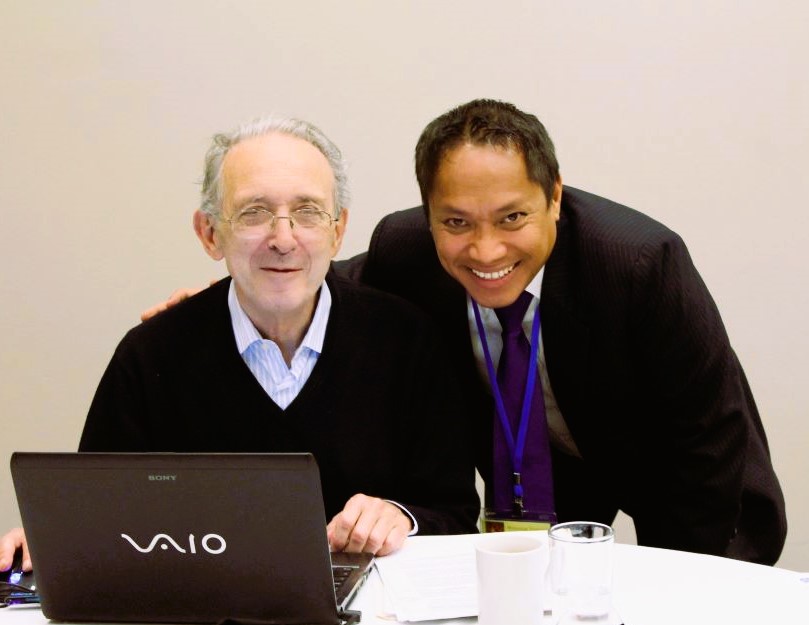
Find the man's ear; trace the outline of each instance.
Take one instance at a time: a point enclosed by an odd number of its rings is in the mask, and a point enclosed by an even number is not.
[[[335,234],[332,246],[332,259],[339,252],[343,239],[348,219],[348,209],[344,207],[341,211],[340,216],[335,223]]]
[[[219,240],[220,236],[216,231],[214,225],[214,218],[200,210],[194,212],[193,220],[193,224],[195,232],[202,244],[207,254],[213,259],[217,261],[224,258],[224,253],[220,246]]]
[[[563,189],[563,184],[561,175],[559,175],[553,187],[552,196],[549,207],[557,222],[560,217],[561,200]]]

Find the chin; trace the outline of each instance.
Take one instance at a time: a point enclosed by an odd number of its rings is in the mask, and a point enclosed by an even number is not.
[[[495,296],[497,297],[492,297],[477,299],[478,304],[488,308],[495,309],[507,306],[515,301],[517,297],[511,298],[507,296]]]
[[[507,294],[478,288],[474,289],[466,288],[467,292],[476,303],[487,308],[499,308],[508,304],[509,303]]]
[[[500,308],[508,305],[516,301],[523,289],[517,288],[512,284],[487,287],[481,285],[480,282],[475,280],[474,282],[461,282],[465,289],[478,304],[490,308]]]

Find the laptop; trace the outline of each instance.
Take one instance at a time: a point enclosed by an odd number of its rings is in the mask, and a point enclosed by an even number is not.
[[[177,454],[39,453],[15,452],[11,459],[11,471],[23,524],[35,569],[36,585],[45,617],[58,621],[157,622],[218,622],[224,619],[332,625],[357,621],[360,615],[345,608],[373,564],[368,554],[329,554],[319,473],[312,454]],[[331,566],[337,567],[343,580],[338,598]]]

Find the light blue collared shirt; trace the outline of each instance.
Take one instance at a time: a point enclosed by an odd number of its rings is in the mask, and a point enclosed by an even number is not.
[[[231,279],[228,296],[228,303],[233,330],[238,350],[249,369],[265,391],[278,406],[284,409],[292,403],[307,381],[322,351],[327,326],[331,309],[332,299],[328,286],[323,281],[312,321],[300,345],[293,356],[291,366],[287,366],[280,349],[276,343],[268,339],[263,339],[241,306],[236,295],[234,283]],[[409,510],[396,501],[386,500],[400,508],[411,520],[413,527],[408,536],[418,534],[418,522]]]
[[[292,402],[306,383],[322,350],[332,302],[331,294],[326,283],[322,284],[312,321],[300,345],[296,350],[291,362],[291,366],[287,366],[279,346],[271,340],[263,339],[239,303],[234,284],[231,280],[228,296],[228,304],[235,338],[238,350],[244,361],[264,390],[279,407],[286,409]]]

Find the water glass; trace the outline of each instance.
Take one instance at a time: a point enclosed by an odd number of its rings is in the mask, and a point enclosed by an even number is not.
[[[608,621],[612,606],[612,588],[614,532],[608,525],[592,522],[570,522],[555,525],[549,530],[550,550],[550,570],[552,594],[552,608],[555,622],[564,625],[571,623],[596,623]]]

